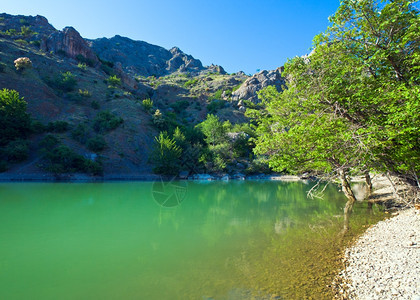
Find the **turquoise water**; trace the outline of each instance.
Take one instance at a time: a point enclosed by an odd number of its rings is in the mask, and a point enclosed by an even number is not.
[[[293,260],[293,254],[302,256],[301,252],[295,251],[310,228],[323,227],[322,232],[328,232],[342,221],[340,217],[345,200],[335,187],[328,188],[324,199],[306,199],[306,192],[311,186],[303,183],[259,182],[175,182],[164,186],[150,182],[84,183],[0,183],[0,299],[239,299],[251,294],[289,296],[286,287],[291,272],[282,271],[280,265]],[[309,236],[319,240],[326,238],[316,230]],[[277,262],[277,267],[267,275]]]

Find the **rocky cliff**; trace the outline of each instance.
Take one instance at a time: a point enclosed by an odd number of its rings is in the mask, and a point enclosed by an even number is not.
[[[281,91],[285,81],[281,74],[283,68],[279,68],[275,70],[269,71],[264,70],[252,76],[245,81],[241,86],[241,87],[232,93],[232,100],[235,101],[245,100],[249,100],[255,103],[259,102],[257,94],[258,91],[268,86],[274,85],[278,91]]]

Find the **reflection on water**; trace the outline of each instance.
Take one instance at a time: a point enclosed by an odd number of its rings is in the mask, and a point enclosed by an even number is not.
[[[165,207],[155,200],[156,190],[150,182],[117,183],[55,184],[41,183],[0,184],[0,299],[233,299],[237,296],[244,300],[258,294],[260,298],[276,295],[288,298],[300,298],[308,296],[326,295],[328,282],[334,274],[333,262],[338,262],[337,254],[341,247],[335,238],[341,226],[342,217],[338,217],[345,203],[344,196],[334,187],[328,188],[324,199],[307,199],[306,192],[311,186],[302,183],[260,182],[232,182],[187,183],[183,195],[177,206]],[[355,228],[374,221],[379,215],[376,210],[371,216],[356,209],[354,216]]]

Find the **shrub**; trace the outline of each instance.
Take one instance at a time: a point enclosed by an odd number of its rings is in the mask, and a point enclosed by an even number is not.
[[[41,44],[39,40],[34,40],[36,41],[31,41],[30,44],[34,46],[39,48]]]
[[[29,27],[31,26],[22,26],[21,29],[21,35],[22,35],[26,37],[27,37],[34,34],[34,31]]]
[[[22,71],[26,69],[28,69],[32,67],[32,63],[30,59],[27,57],[20,57],[14,61],[15,67],[17,71]]]
[[[176,102],[172,104],[171,105],[175,112],[179,113],[186,109],[189,105],[189,102],[186,100],[181,100]]]
[[[94,99],[91,103],[91,107],[96,110],[98,110],[100,107],[99,102],[95,100]]]
[[[25,160],[28,158],[29,150],[27,141],[23,140],[14,140],[9,143],[6,147],[4,151],[4,152],[7,157],[8,161],[13,162],[20,162]]]
[[[153,101],[149,98],[142,100],[142,106],[145,111],[150,112],[152,110],[153,106]]]
[[[44,159],[46,162],[44,169],[55,174],[69,173],[80,172],[88,173],[94,175],[98,175],[102,174],[103,170],[101,161],[94,161],[87,159],[80,155],[76,153],[68,147],[63,145],[59,145],[51,149],[44,149]]]
[[[65,121],[57,121],[53,122],[49,122],[47,126],[47,131],[50,132],[62,133],[67,131],[69,128],[69,123]]]
[[[70,72],[62,72],[55,80],[55,86],[60,90],[64,92],[70,92],[74,90],[77,84],[77,81],[74,75]]]
[[[20,97],[18,92],[14,90],[2,89],[4,90],[0,90],[0,128],[1,132],[0,137],[0,146],[4,145],[13,140],[26,138],[31,132],[31,123],[30,116],[26,112],[27,103],[24,101],[23,97]]]
[[[20,44],[21,45],[28,45],[28,42],[25,40],[21,39],[17,39],[16,41],[15,39],[15,42]]]
[[[108,83],[111,87],[116,87],[120,85],[121,85],[121,79],[119,78],[115,75],[114,75],[112,76],[111,76],[107,79]]]
[[[73,139],[83,144],[85,144],[87,141],[89,133],[89,131],[88,127],[84,124],[78,124],[74,130],[72,131],[71,135]]]
[[[120,117],[118,117],[112,113],[108,111],[104,111],[99,113],[98,113],[93,123],[93,129],[97,132],[105,132],[110,131],[117,128],[117,127],[123,123],[123,119]]]
[[[6,161],[0,160],[0,173],[2,173],[8,170],[8,165]]]
[[[222,100],[222,95],[223,91],[221,90],[217,90],[219,91],[216,91],[210,99],[215,100]]]
[[[3,73],[4,72],[6,68],[6,64],[1,62],[0,63],[0,73]]]
[[[207,106],[207,108],[208,112],[213,114],[215,113],[222,108],[224,108],[226,103],[225,101],[221,100],[212,100]]]
[[[191,86],[196,84],[198,81],[198,79],[192,79],[184,83],[184,86],[187,88],[191,87]]]
[[[84,63],[79,62],[77,66],[77,67],[83,71],[86,71],[87,69],[87,65],[88,64]]]
[[[100,137],[99,135],[95,137],[90,139],[87,141],[87,145],[88,149],[94,152],[100,152],[105,149],[107,145],[105,140],[101,135]]]
[[[39,146],[41,149],[45,149],[47,150],[52,149],[58,145],[59,144],[59,140],[54,135],[48,134],[39,142]]]
[[[87,90],[82,90],[80,88],[78,92],[79,96],[86,98],[87,98],[91,97],[91,93]]]
[[[155,173],[160,174],[172,175],[178,173],[180,169],[180,163],[179,159],[181,156],[182,151],[180,147],[176,145],[175,140],[169,137],[166,132],[161,132],[158,137],[155,138],[155,142],[153,150],[151,155],[150,160],[155,166],[153,170]]]
[[[31,129],[33,133],[41,133],[45,132],[47,128],[44,124],[37,120],[33,120],[31,124]]]
[[[87,65],[91,67],[92,67],[96,64],[95,63],[92,59],[87,58],[84,56],[80,54],[76,55],[76,59],[80,62],[79,63],[85,64],[83,65]]]

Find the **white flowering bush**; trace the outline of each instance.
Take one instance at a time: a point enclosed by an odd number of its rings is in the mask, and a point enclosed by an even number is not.
[[[27,57],[20,57],[14,61],[15,66],[17,71],[20,71],[31,68],[32,67],[32,63],[30,59]]]

